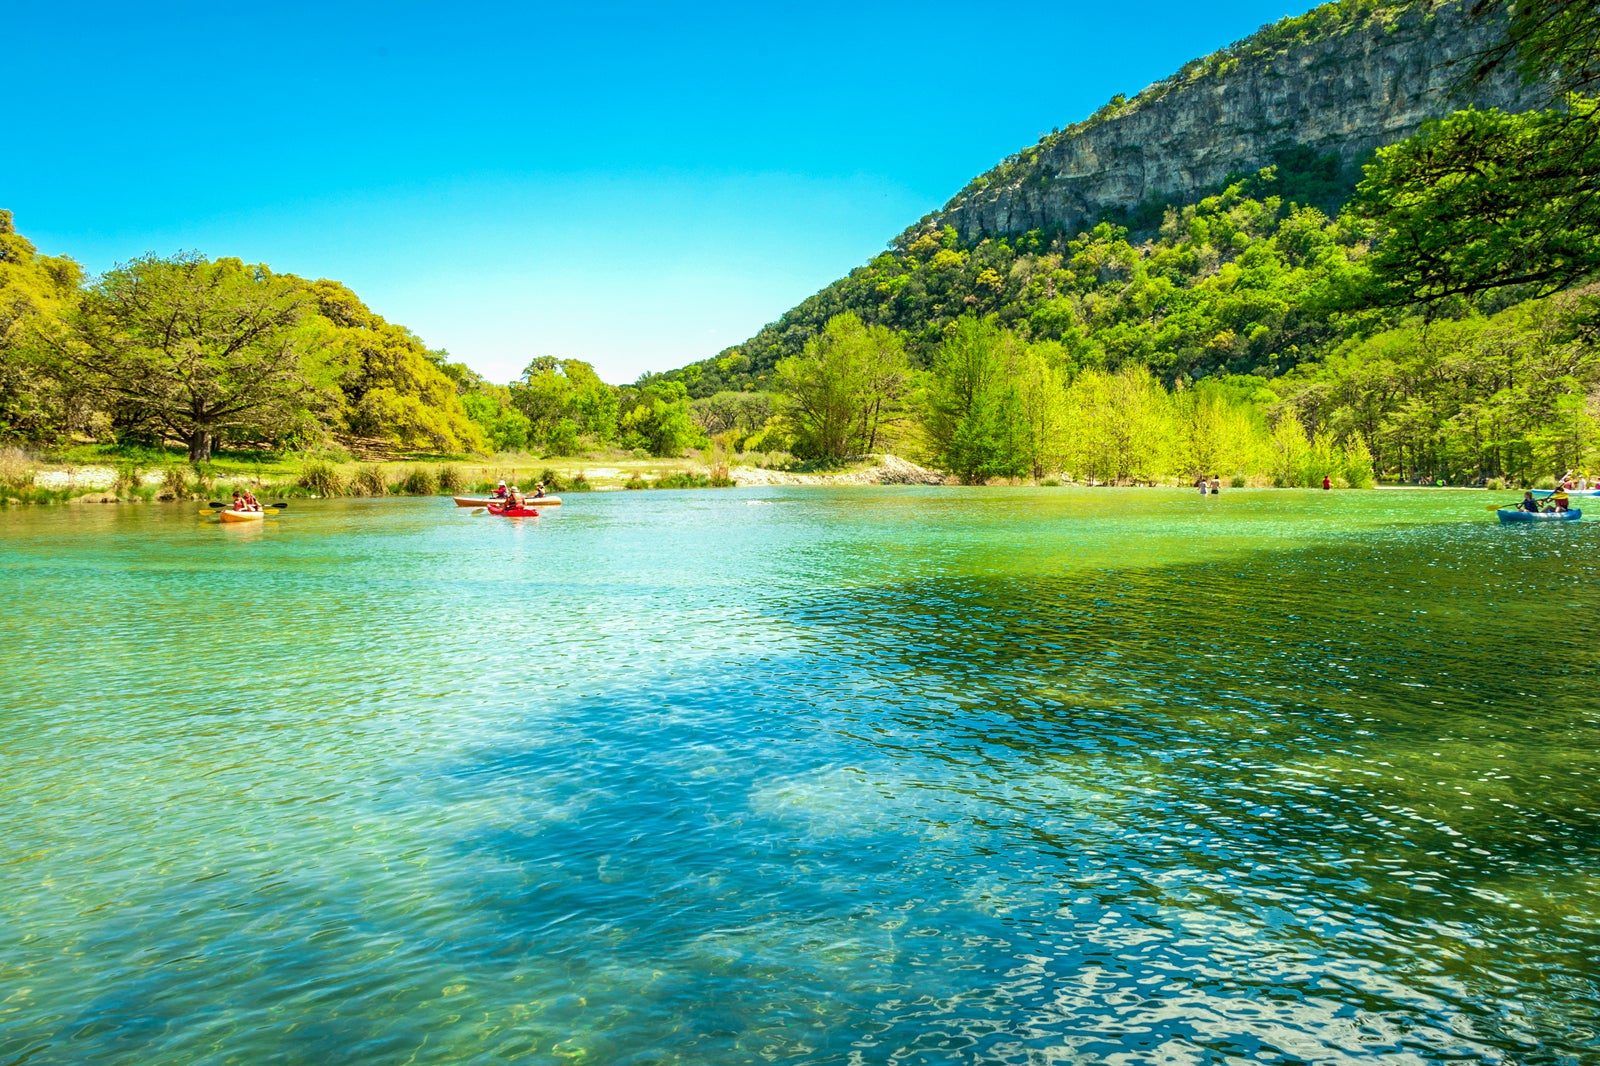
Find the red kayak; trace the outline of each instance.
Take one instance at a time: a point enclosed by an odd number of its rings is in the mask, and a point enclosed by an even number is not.
[[[486,509],[492,514],[507,517],[537,517],[539,512],[531,507],[501,507],[490,503]]]

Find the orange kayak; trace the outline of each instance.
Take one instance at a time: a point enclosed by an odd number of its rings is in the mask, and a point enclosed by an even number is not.
[[[505,501],[492,497],[463,497],[457,496],[452,498],[458,507],[477,507],[500,506]],[[540,506],[561,506],[561,499],[556,496],[545,496],[543,497],[527,497],[528,502],[535,503]]]

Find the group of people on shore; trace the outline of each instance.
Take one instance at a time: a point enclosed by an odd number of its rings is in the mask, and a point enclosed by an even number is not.
[[[492,494],[494,498],[503,502],[513,508],[524,508],[530,500],[535,502],[546,495],[543,481],[536,483],[534,494],[530,498],[521,491],[519,486],[513,485],[508,488],[507,483],[502,479],[497,485]]]
[[[239,512],[260,512],[264,509],[255,496],[247,489],[234,489],[232,495],[232,510]]]

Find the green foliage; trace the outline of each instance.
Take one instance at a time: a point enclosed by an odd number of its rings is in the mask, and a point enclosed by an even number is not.
[[[1383,149],[1368,167],[1353,209],[1372,223],[1377,245],[1368,261],[1373,281],[1347,295],[1348,302],[1398,304],[1475,296],[1499,289],[1525,285],[1546,294],[1600,272],[1600,102],[1572,97],[1567,110],[1511,115],[1496,111],[1462,111],[1429,126],[1418,136]]]
[[[1272,385],[1304,425],[1328,428],[1338,439],[1363,441],[1377,469],[1409,480],[1470,482],[1489,477],[1527,484],[1546,472],[1586,465],[1595,453],[1596,421],[1587,399],[1600,391],[1600,356],[1589,333],[1600,294],[1600,286],[1518,304],[1489,317],[1475,315],[1456,321],[1413,319],[1369,337],[1345,343],[1319,363],[1306,365]]]
[[[672,380],[653,380],[623,391],[621,425],[623,447],[642,449],[657,457],[672,457],[680,455],[688,447],[703,445],[707,438],[691,417],[686,387],[681,382]]]
[[[511,402],[527,421],[529,442],[557,455],[572,455],[581,449],[581,437],[598,446],[616,438],[620,409],[618,390],[602,382],[590,364],[575,359],[561,360],[545,355],[533,360],[525,370],[522,379],[510,387]]]
[[[28,354],[33,330],[50,321],[74,300],[82,274],[77,264],[68,259],[41,256],[28,240],[16,233],[10,211],[0,209],[0,440],[52,440],[69,431],[86,427],[82,405],[75,403],[71,386],[46,374]]]
[[[311,423],[329,407],[324,339],[311,321],[295,281],[233,259],[210,261],[191,255],[167,259],[148,256],[112,270],[97,280],[61,315],[59,327],[38,331],[36,348],[49,371],[60,380],[72,382],[127,423],[148,426],[186,441],[192,462],[208,460],[215,440],[225,433],[252,440]]]
[[[1589,0],[1475,0],[1474,12],[1481,15],[1509,14],[1508,29],[1504,42],[1481,55],[1473,77],[1481,81],[1502,64],[1514,63],[1528,85],[1551,79],[1562,92],[1591,93],[1600,83],[1600,10]]]
[[[765,393],[723,391],[691,401],[691,416],[706,435],[721,440],[734,450],[745,450],[747,442],[766,426],[775,413],[774,395]]]
[[[1011,380],[1022,352],[1015,337],[999,329],[993,320],[967,315],[958,320],[935,361],[927,421],[928,434],[939,462],[966,482],[980,484],[992,478],[1021,476],[1029,463],[1021,426],[1022,402]]]
[[[956,321],[964,315],[993,316],[998,325],[1030,342],[1059,342],[1062,370],[1136,362],[1149,365],[1165,383],[1220,374],[1280,373],[1361,329],[1361,317],[1330,313],[1332,296],[1349,288],[1365,248],[1360,230],[1276,192],[1282,168],[1275,165],[1191,206],[1167,208],[1152,241],[1134,244],[1126,230],[1106,222],[1076,236],[1033,231],[952,249],[953,234],[925,234],[901,250],[884,254],[802,303],[738,348],[670,375],[702,398],[720,389],[772,386],[777,363],[800,355],[833,317],[851,312],[866,326],[884,326],[904,334],[911,365],[932,365]],[[1284,159],[1312,170],[1328,164],[1285,153]]]
[[[865,327],[857,316],[848,313],[831,318],[820,335],[808,342],[801,355],[784,360],[777,365],[776,381],[783,400],[783,412],[792,431],[792,451],[802,458],[838,462],[849,456],[877,451],[885,429],[900,417],[909,374],[902,338],[882,326]]]
[[[350,290],[330,280],[299,284],[314,304],[325,331],[323,339],[339,369],[337,383],[342,395],[343,427],[355,435],[385,438],[403,447],[450,453],[482,449],[487,441],[479,425],[470,418],[457,393],[456,383],[437,357],[415,335],[371,312]]]
[[[533,440],[533,427],[528,418],[513,405],[510,388],[485,384],[461,395],[461,402],[469,418],[478,425],[490,448],[494,452],[521,451],[526,449]]]

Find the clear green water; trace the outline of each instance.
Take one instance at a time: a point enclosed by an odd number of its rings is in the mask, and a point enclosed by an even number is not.
[[[1600,1055],[1599,537],[1596,525],[1499,527],[1478,492],[1190,493],[1047,490],[740,490],[583,495],[537,523],[477,517],[436,500],[306,503],[266,528],[218,527],[179,507],[10,509],[0,525],[0,1063],[849,1063],[1595,1062]]]

